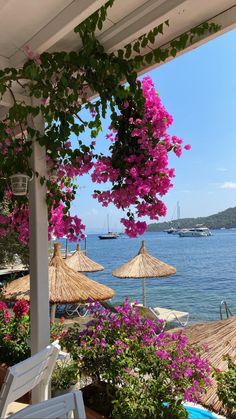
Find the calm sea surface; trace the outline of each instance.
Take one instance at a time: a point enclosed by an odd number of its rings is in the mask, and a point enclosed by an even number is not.
[[[141,239],[119,238],[115,240],[100,240],[97,235],[87,235],[87,256],[106,267],[104,271],[88,274],[89,277],[113,288],[116,292],[113,302],[122,301],[126,295],[132,300],[136,299],[142,303],[142,284],[140,279],[120,279],[112,276],[112,270],[126,262],[137,254],[143,238],[150,254],[176,267],[177,274],[169,277],[156,279],[147,279],[147,305],[164,307],[190,312],[190,321],[219,319],[219,307],[221,300],[226,300],[234,314],[236,314],[236,230],[212,231],[213,235],[209,237],[186,237],[182,238],[164,233],[147,233]],[[70,251],[75,248],[75,244],[69,244]],[[83,241],[80,247],[84,247]]]

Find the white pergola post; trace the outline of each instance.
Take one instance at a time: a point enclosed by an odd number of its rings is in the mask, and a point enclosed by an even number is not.
[[[30,248],[30,308],[31,330],[31,350],[32,354],[37,352],[49,344],[50,340],[49,300],[48,265],[48,214],[46,202],[46,186],[40,185],[39,178],[34,177],[29,186],[29,206],[30,214],[29,218],[30,236],[29,246]],[[46,161],[45,157],[46,153],[45,148],[40,146],[38,142],[33,140],[32,148],[31,165],[32,169],[42,175],[46,175]],[[43,133],[44,131],[44,120],[40,114],[29,122],[32,127]],[[36,388],[33,392],[33,404],[44,399],[44,390],[42,386]]]

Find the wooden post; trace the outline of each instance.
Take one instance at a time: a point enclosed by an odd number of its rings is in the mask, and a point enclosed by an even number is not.
[[[30,214],[29,218],[30,236],[29,246],[30,254],[30,308],[31,330],[31,350],[32,354],[36,353],[49,344],[50,340],[49,302],[48,262],[48,212],[46,202],[46,185],[42,186],[38,178],[35,175],[29,186],[29,206]],[[46,152],[45,147],[40,146],[40,144],[32,138],[32,153],[30,162],[33,170],[44,176],[46,175]],[[41,113],[38,116],[29,120],[29,124],[35,129],[44,134],[44,121]],[[41,386],[37,386],[33,392],[33,402],[36,403],[44,399],[44,390]],[[35,99],[32,99],[32,103],[36,105]]]

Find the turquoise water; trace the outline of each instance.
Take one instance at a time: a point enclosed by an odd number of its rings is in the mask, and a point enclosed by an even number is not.
[[[87,235],[87,255],[104,266],[106,270],[95,273],[88,273],[89,277],[113,288],[116,293],[113,302],[122,301],[126,295],[141,302],[142,289],[141,280],[135,279],[120,279],[112,276],[112,270],[124,263],[137,254],[143,238],[150,254],[176,267],[177,274],[169,277],[156,279],[147,279],[147,305],[164,307],[190,312],[190,321],[211,320],[219,319],[219,307],[221,300],[226,300],[234,314],[236,313],[236,230],[213,231],[213,235],[209,237],[189,237],[182,238],[164,233],[147,233],[140,239],[119,238],[115,240],[99,240],[98,235]],[[75,249],[75,244],[70,244],[71,249]],[[84,247],[83,241],[80,247]]]
[[[215,418],[215,415],[211,414],[211,413],[201,409],[194,407],[185,406],[185,409],[188,411],[189,415],[189,419],[200,419]]]

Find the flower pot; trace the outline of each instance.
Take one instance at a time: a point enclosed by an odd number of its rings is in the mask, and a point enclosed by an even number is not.
[[[92,409],[85,406],[86,418],[87,419],[107,419],[106,417],[100,414]]]
[[[68,388],[64,389],[60,389],[60,390],[52,388],[52,390],[51,388],[52,397],[56,397],[61,395],[66,394],[73,391],[78,389],[77,384],[73,385],[72,385]]]
[[[27,175],[19,173],[16,174],[11,176],[10,177],[10,178],[12,193],[17,196],[23,196],[27,194],[28,187],[28,183],[30,179],[31,178]]]
[[[8,367],[8,366],[4,364],[0,364],[0,390],[4,382]],[[20,403],[29,404],[31,403],[31,392],[28,392],[17,400],[16,401]]]
[[[87,419],[107,419],[111,412],[112,408],[111,399],[107,400],[106,384],[102,382],[98,383],[92,383],[80,389],[82,390],[84,402],[86,407],[86,411]]]

